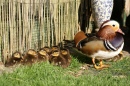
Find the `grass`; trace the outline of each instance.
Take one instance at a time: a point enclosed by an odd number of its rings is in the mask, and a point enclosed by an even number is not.
[[[97,70],[92,67],[87,68],[89,69],[84,70],[80,68],[83,64],[84,63],[79,62],[79,60],[77,58],[73,57],[71,64],[68,68],[64,69],[60,67],[50,65],[49,63],[44,63],[46,62],[41,63],[37,63],[31,66],[23,66],[16,68],[16,70],[12,73],[5,73],[1,75],[0,76],[0,85],[3,86],[88,86],[86,85],[93,86],[130,86],[129,79],[130,81],[130,65],[129,67],[130,58],[128,57],[127,57],[120,61],[114,62],[106,62],[110,64],[111,64],[110,68],[102,70]],[[79,76],[75,76],[78,75],[79,73]],[[80,73],[81,71],[81,75]]]

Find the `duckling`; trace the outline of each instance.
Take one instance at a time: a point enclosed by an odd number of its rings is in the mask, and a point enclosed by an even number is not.
[[[47,51],[43,49],[40,49],[38,52],[38,57],[39,61],[49,61],[49,56]]]
[[[68,67],[70,65],[71,61],[72,58],[71,58],[69,50],[65,48],[61,48],[63,49],[60,49],[61,55],[64,56],[62,57],[66,59],[66,67]]]
[[[21,52],[17,51],[15,52],[14,52],[9,60],[9,62],[8,60],[5,64],[5,66],[12,66],[16,64],[20,64],[23,60],[23,58]]]
[[[59,46],[55,46],[57,45],[51,47],[51,52],[55,51],[56,50],[60,50]]]
[[[52,52],[50,56],[51,57],[50,62],[50,63],[54,65],[63,67],[64,69],[66,66],[66,60],[60,53],[60,51],[56,50]]]
[[[44,47],[39,49],[41,50],[45,50],[49,56],[51,53],[51,48],[47,46]]]
[[[24,64],[29,64],[36,63],[38,59],[38,53],[33,49],[29,49],[25,54],[23,58],[24,58]]]

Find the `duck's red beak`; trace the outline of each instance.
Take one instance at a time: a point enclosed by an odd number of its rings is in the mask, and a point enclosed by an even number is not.
[[[124,35],[126,34],[119,28],[117,31],[118,32]]]

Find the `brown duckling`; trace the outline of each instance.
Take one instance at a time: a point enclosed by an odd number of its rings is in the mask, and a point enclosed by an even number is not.
[[[25,54],[23,58],[24,58],[24,64],[29,64],[36,63],[38,59],[38,53],[33,49],[29,49]]]
[[[66,66],[66,59],[61,55],[59,50],[56,50],[52,52],[50,56],[51,60],[50,58],[50,63],[54,65],[63,67],[64,69]]]
[[[51,47],[51,52],[55,51],[56,50],[60,50],[59,46],[55,46],[57,45]]]
[[[72,58],[71,58],[69,50],[65,48],[61,48],[63,49],[60,49],[61,55],[64,56],[62,57],[66,59],[66,67],[68,67],[70,65]]]
[[[51,48],[47,46],[44,47],[39,49],[41,50],[45,50],[49,56],[51,53]]]
[[[12,58],[8,58],[10,59],[5,63],[5,66],[12,66],[16,64],[20,64],[23,60],[23,56],[22,56],[21,52],[17,51],[13,53],[11,57]]]
[[[43,49],[40,49],[38,52],[38,60],[41,61],[49,61],[49,56],[47,51]]]

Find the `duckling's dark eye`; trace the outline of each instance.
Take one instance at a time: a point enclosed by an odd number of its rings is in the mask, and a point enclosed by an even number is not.
[[[115,27],[114,23],[112,26]]]

